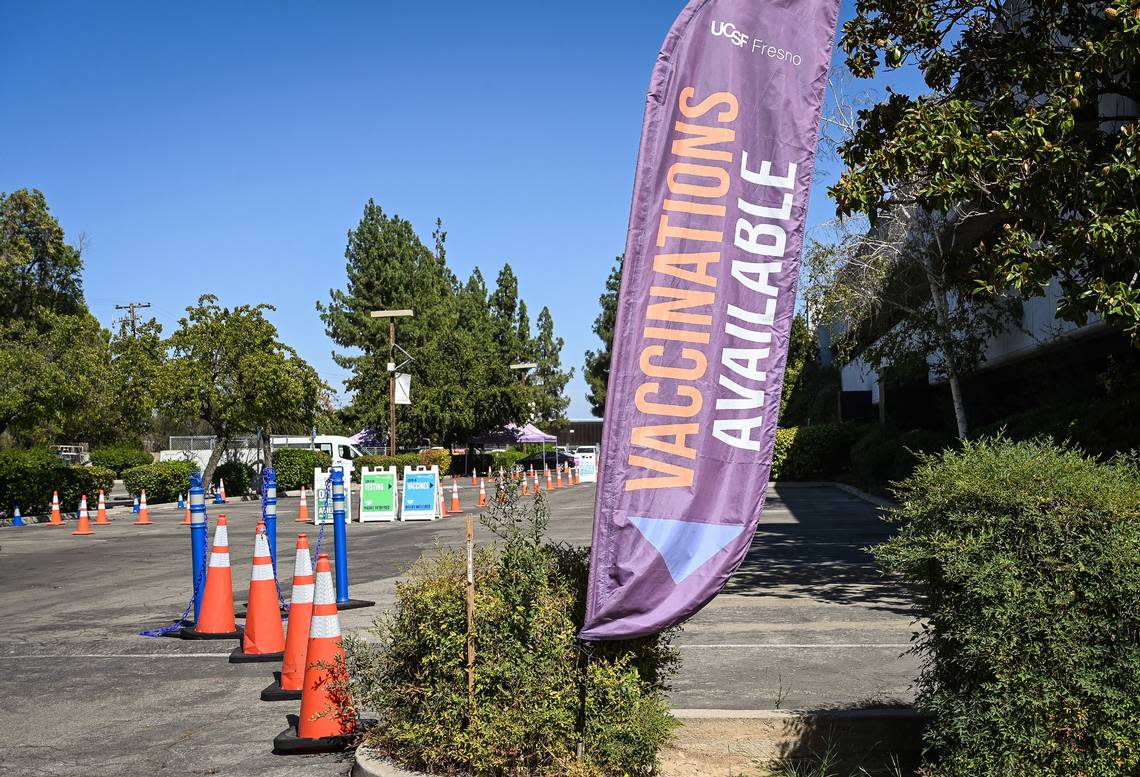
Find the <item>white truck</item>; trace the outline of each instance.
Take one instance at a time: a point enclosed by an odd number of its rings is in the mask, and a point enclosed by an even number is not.
[[[329,454],[333,465],[351,468],[353,459],[363,455],[360,449],[347,437],[331,435],[301,436],[275,436],[270,437],[269,446],[271,450],[282,448],[295,448],[319,450]],[[194,461],[200,469],[206,467],[215,439],[208,436],[187,437],[170,437],[170,448],[160,453],[159,461]],[[245,436],[232,441],[231,448],[222,456],[224,461],[234,456],[250,465],[257,466],[258,456],[257,437]]]

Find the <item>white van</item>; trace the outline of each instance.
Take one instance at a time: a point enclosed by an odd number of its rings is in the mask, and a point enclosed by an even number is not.
[[[279,448],[295,448],[320,450],[330,455],[333,466],[342,466],[351,469],[353,459],[364,455],[360,449],[347,437],[328,435],[319,435],[315,437],[303,436],[271,436],[271,448],[275,450]]]

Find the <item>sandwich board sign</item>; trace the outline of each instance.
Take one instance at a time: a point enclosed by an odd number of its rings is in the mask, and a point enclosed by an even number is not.
[[[425,467],[424,466],[404,467],[403,494],[401,505],[401,520],[433,520],[438,517],[439,499],[439,474],[437,466]]]
[[[584,452],[576,456],[579,475],[582,482],[597,482],[597,467],[596,454],[591,452]]]
[[[333,523],[333,514],[334,510],[331,489],[330,472],[316,467],[313,478],[313,491],[315,499],[315,509],[313,513],[313,521],[316,525]],[[351,522],[353,513],[351,491],[353,469],[351,468],[342,468],[344,473],[346,523]]]
[[[394,521],[397,516],[397,501],[396,496],[397,470],[394,465],[387,468],[362,468],[360,479],[360,499],[359,514],[361,522],[374,521]]]

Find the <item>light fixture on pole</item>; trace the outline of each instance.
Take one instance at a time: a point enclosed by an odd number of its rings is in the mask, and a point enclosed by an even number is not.
[[[371,311],[370,318],[389,318],[389,357],[387,368],[390,378],[390,391],[389,395],[390,409],[390,453],[393,457],[397,455],[396,410],[396,375],[397,365],[395,360],[396,344],[396,328],[395,319],[401,317],[410,317],[414,315],[414,311],[409,309],[401,310]],[[409,356],[406,351],[401,350],[404,354]]]
[[[510,365],[510,369],[520,371],[520,380],[524,385],[526,382],[526,375],[529,370],[537,368],[537,363],[531,362],[518,362]]]

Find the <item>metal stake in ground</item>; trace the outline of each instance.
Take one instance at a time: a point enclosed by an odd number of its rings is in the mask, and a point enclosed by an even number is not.
[[[348,574],[346,524],[346,499],[343,466],[331,468],[331,486],[333,510],[335,561],[336,604],[338,610],[342,610],[374,606],[374,601],[350,599],[348,593]]]
[[[207,554],[207,519],[201,473],[190,474],[190,487],[189,492],[191,520],[190,530],[192,547],[192,565],[193,575],[192,579],[194,602],[194,617],[195,623],[199,620],[204,590],[204,586],[199,582],[204,580]]]
[[[470,719],[473,725],[475,712],[475,695],[474,672],[475,649],[474,634],[475,581],[474,570],[474,546],[473,539],[474,523],[473,514],[468,513],[466,517],[466,554],[467,576],[466,597],[467,619],[467,664]]]
[[[273,467],[266,467],[263,471],[262,481],[263,507],[263,518],[266,528],[266,535],[268,542],[274,576],[276,580],[277,564],[276,552],[277,546],[277,484],[275,471]]]

